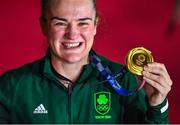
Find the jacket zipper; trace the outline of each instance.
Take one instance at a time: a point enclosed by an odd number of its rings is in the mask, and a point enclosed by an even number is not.
[[[69,120],[69,124],[72,124],[71,116],[72,118],[71,113],[71,99],[72,89],[72,85],[70,84],[68,84],[68,112]],[[67,90],[67,88],[66,88],[62,85],[61,84],[59,81],[53,80],[55,82],[59,84],[61,86]],[[44,76],[50,80],[52,80],[48,75],[46,75]]]
[[[71,99],[72,89],[72,85],[69,84],[68,87],[68,112],[69,120],[69,124],[72,124],[72,120],[71,111]]]

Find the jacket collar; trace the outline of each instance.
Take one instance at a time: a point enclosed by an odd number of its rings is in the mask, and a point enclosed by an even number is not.
[[[42,59],[42,64],[41,62],[42,66],[41,71],[43,75],[49,76],[49,77],[57,79],[56,74],[55,76],[55,72],[54,74],[52,67],[53,69],[51,62],[51,57],[49,49],[48,49],[46,54],[43,60]],[[94,72],[96,71],[93,71],[93,67],[89,64],[86,65],[84,65],[81,73],[77,81],[75,82],[84,82],[82,81],[87,80],[87,78],[91,76],[92,71]]]

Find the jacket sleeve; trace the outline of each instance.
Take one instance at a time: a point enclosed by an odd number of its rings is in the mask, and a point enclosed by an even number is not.
[[[10,93],[9,84],[6,82],[4,81],[6,81],[4,77],[1,76],[0,79],[0,124],[10,123],[9,122],[9,118],[10,110],[9,112],[10,106],[10,100],[9,102],[10,98],[9,100],[10,95],[11,91]]]
[[[163,102],[163,103],[157,106],[150,106],[147,100],[148,100],[146,95],[143,89],[137,92],[137,93],[132,96],[126,97],[125,101],[124,112],[124,123],[147,123],[158,124],[162,124],[169,123],[168,116],[169,109],[168,104],[168,102],[166,98]],[[125,87],[130,90],[135,90],[137,87],[139,82],[135,76],[129,73],[125,77],[125,82],[126,86]]]

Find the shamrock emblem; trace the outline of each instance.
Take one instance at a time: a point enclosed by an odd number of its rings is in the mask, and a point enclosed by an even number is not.
[[[104,95],[99,95],[99,98],[97,100],[98,104],[102,105],[103,103],[104,105],[107,104],[108,100],[106,96],[107,95],[102,94]]]

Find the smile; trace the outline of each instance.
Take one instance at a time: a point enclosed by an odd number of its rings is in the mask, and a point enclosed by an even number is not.
[[[82,44],[79,42],[77,43],[63,43],[63,46],[68,49],[71,48],[75,48],[80,46]]]

